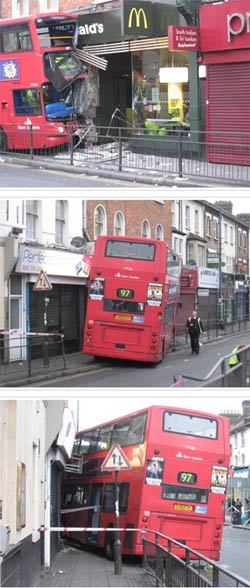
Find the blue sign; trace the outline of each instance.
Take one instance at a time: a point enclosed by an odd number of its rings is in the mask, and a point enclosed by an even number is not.
[[[195,506],[195,512],[201,514],[206,514],[207,512],[207,507],[203,506]]]
[[[18,59],[14,58],[10,58],[12,59],[4,59],[0,60],[0,80],[3,81],[7,81],[18,80],[20,79],[19,70],[19,64]]]
[[[133,323],[144,323],[144,317],[138,316],[134,316],[132,320]]]

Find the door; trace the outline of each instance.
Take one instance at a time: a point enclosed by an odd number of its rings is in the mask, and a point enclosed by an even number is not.
[[[9,336],[8,359],[10,361],[18,361],[26,359],[26,338],[23,334],[23,317],[22,313],[23,305],[22,276],[14,275],[10,277],[9,284]]]
[[[91,507],[88,520],[89,520],[88,525],[90,527],[96,528],[100,526],[100,518],[101,508],[103,484],[96,484],[92,486],[90,505]],[[98,531],[93,530],[93,531],[88,532],[87,537],[87,541],[97,543]]]

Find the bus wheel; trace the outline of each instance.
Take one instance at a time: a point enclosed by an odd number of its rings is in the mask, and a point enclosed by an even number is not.
[[[112,532],[108,532],[105,537],[105,541],[104,548],[105,557],[109,560],[113,561],[114,559],[114,536]]]
[[[1,128],[0,130],[0,152],[6,152],[8,148],[7,143],[7,137],[5,133]]]

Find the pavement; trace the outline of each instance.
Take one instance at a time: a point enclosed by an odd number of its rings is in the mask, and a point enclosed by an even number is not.
[[[95,359],[91,356],[85,355],[79,351],[77,352],[68,354],[64,356],[60,355],[51,357],[45,366],[43,357],[31,361],[31,371],[29,375],[28,370],[28,366],[27,361],[22,360],[0,365],[0,388],[7,387],[5,388],[23,386],[34,384],[38,384],[54,378],[80,374],[82,373],[95,371],[99,369],[103,366],[102,359]],[[177,353],[189,348],[190,344],[185,335],[178,337],[173,351]],[[223,335],[223,333],[214,338],[211,333],[209,338],[202,340],[203,345],[230,337],[231,334]],[[235,336],[241,336],[245,331],[235,332]]]
[[[155,580],[143,570],[140,558],[127,558],[122,564],[122,574],[118,575],[115,574],[114,562],[107,560],[101,552],[90,551],[86,551],[65,545],[61,551],[57,553],[50,568],[46,569],[39,585],[41,587],[91,587],[111,587],[116,588],[125,587],[148,587],[155,586]]]
[[[129,157],[128,161],[123,160],[123,169],[119,171],[118,154],[113,158],[101,159],[95,148],[93,155],[85,150],[74,158],[74,164],[70,165],[70,158],[67,152],[63,154],[59,154],[54,157],[27,156],[11,154],[5,154],[0,157],[0,163],[10,163],[41,170],[55,171],[80,175],[93,176],[125,182],[147,184],[151,186],[169,186],[177,188],[194,187],[212,188],[215,184],[227,186],[248,187],[250,183],[247,169],[246,167],[240,176],[238,166],[222,165],[184,159],[182,176],[178,175],[176,158],[167,158],[167,171],[166,167],[166,158],[152,155],[148,156],[149,162],[145,161],[145,155],[134,154],[134,161]],[[153,165],[152,158],[156,158]],[[232,175],[230,171],[232,167]]]

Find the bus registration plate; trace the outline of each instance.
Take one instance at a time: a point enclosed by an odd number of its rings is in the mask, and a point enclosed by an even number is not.
[[[187,511],[189,512],[194,510],[194,507],[192,505],[182,504],[174,504],[174,509],[176,510],[180,510]]]
[[[132,321],[132,316],[130,315],[125,315],[115,314],[114,317],[115,320],[130,321]]]

